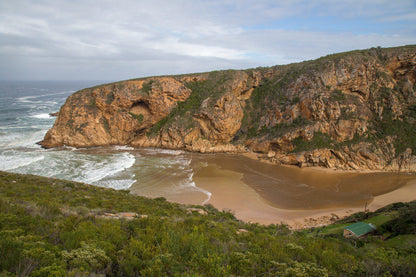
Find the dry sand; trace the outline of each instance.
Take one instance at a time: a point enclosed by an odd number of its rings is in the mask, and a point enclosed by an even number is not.
[[[194,176],[194,180],[197,186],[212,193],[211,199],[207,202],[221,210],[229,210],[233,212],[238,219],[248,222],[253,222],[267,225],[284,223],[295,229],[320,226],[325,225],[337,219],[359,211],[364,211],[365,203],[360,203],[346,207],[336,207],[338,206],[326,207],[321,209],[297,210],[277,208],[265,199],[254,189],[242,181],[242,173],[237,172],[221,168],[215,164],[207,164],[209,165],[199,170]],[[390,192],[376,196],[368,201],[367,209],[371,210],[375,210],[388,204],[396,202],[403,202],[416,200],[416,180],[412,180],[403,186]],[[326,172],[326,174],[331,174],[331,172]]]

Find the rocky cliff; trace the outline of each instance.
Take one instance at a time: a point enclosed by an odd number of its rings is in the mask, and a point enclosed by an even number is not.
[[[279,164],[288,164],[300,166],[319,166],[344,169],[362,169],[416,172],[416,45],[385,49],[375,48],[331,55],[316,60],[288,65],[237,71],[233,70],[178,76],[155,77],[124,81],[85,89],[71,95],[61,109],[54,125],[40,144],[46,148],[60,146],[87,147],[101,145],[124,144],[136,147],[157,147],[204,152],[254,152],[260,158]]]

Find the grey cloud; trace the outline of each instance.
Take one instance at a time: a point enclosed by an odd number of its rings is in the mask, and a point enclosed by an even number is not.
[[[90,0],[81,1],[43,0],[34,1],[15,0],[0,2],[0,78],[23,79],[124,79],[142,76],[172,74],[230,68],[244,68],[287,63],[310,59],[334,52],[377,46],[391,46],[416,43],[414,24],[408,24],[409,28],[388,34],[378,33],[362,35],[353,33],[329,33],[321,31],[290,30],[279,28],[273,25],[278,20],[294,17],[302,20],[315,14],[333,14],[340,17],[350,18],[367,16],[375,22],[400,18],[410,23],[416,23],[409,15],[415,12],[414,1],[404,0],[399,4],[386,0],[354,1],[350,2],[327,0],[308,1],[302,0],[272,1],[245,0],[181,1],[121,1],[103,0],[98,2]],[[251,28],[264,25],[268,28]]]

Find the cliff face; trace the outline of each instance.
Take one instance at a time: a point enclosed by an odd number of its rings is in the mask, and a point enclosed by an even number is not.
[[[276,163],[303,166],[322,166],[331,168],[400,171],[416,171],[416,101],[416,45],[397,48],[383,49],[379,48],[332,55],[312,61],[289,65],[240,71],[223,71],[181,76],[157,77],[119,82],[82,90],[70,96],[60,111],[54,126],[47,134],[41,144],[46,148],[65,145],[77,147],[117,144],[126,144],[138,147],[159,147],[204,152],[238,152],[253,151],[261,158]]]

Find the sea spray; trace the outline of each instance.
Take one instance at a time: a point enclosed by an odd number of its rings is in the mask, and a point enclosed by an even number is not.
[[[54,118],[48,113],[41,113],[39,114],[31,115],[31,117],[39,119],[49,119]]]

